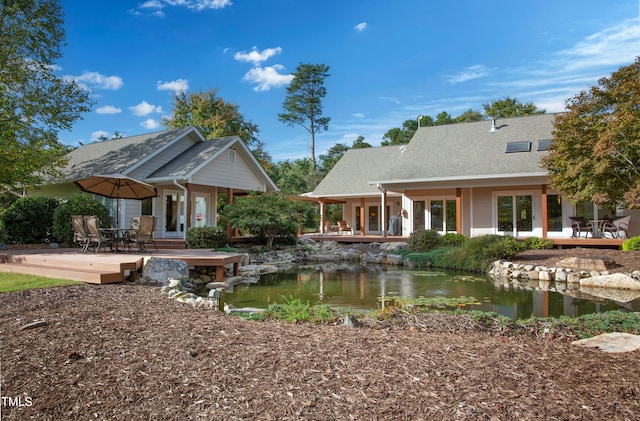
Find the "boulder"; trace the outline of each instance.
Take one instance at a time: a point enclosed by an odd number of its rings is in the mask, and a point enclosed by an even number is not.
[[[189,279],[189,266],[185,261],[162,258],[150,257],[149,258],[145,258],[142,270],[142,277],[149,281],[156,282],[158,286],[162,286],[168,284],[170,279]]]
[[[583,287],[612,288],[616,289],[635,290],[640,290],[640,281],[622,273],[613,273],[615,274],[603,275],[580,279],[580,286]]]
[[[613,259],[606,257],[572,257],[561,260],[557,264],[557,266],[565,268],[588,271],[605,271],[616,264]]]
[[[630,352],[640,349],[640,335],[636,335],[619,332],[612,332],[603,334],[590,338],[579,340],[572,342],[572,345],[591,347],[595,347],[605,352],[613,353]]]

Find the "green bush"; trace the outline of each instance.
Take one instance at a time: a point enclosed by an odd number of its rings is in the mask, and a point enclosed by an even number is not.
[[[623,242],[622,246],[622,250],[625,251],[640,250],[640,236],[636,236],[628,239]]]
[[[59,203],[58,199],[44,196],[22,197],[12,204],[3,216],[3,222],[5,229],[5,239],[8,243],[21,244],[27,244],[48,243],[53,241],[52,229],[54,212]]]
[[[526,249],[526,245],[513,237],[502,237],[502,240],[498,241],[490,242],[483,251],[483,256],[487,259],[495,260],[502,259],[508,260]]]
[[[532,250],[553,249],[553,243],[551,240],[538,237],[527,237],[524,241],[527,250]]]
[[[445,247],[459,247],[463,246],[467,239],[467,237],[461,234],[453,233],[447,233],[440,238],[439,245]]]
[[[216,226],[214,227],[201,227],[189,228],[186,233],[187,248],[193,249],[204,248],[211,248],[216,249],[223,248],[228,246],[229,240],[226,231],[223,227]]]
[[[416,252],[426,252],[436,248],[439,244],[441,236],[436,230],[422,230],[420,231],[416,231],[412,233],[409,238],[409,249]]]
[[[96,215],[101,222],[101,226],[106,227],[110,226],[110,216],[108,208],[97,200],[93,199],[90,195],[83,193],[75,193],[69,196],[68,200],[57,207],[53,215],[53,234],[57,241],[66,245],[73,245],[73,228],[71,220],[71,215]]]

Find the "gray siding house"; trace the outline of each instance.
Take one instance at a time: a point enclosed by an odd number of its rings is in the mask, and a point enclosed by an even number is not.
[[[155,186],[159,192],[157,197],[141,201],[120,199],[119,226],[127,226],[132,217],[148,214],[158,217],[155,238],[184,238],[187,227],[217,226],[216,202],[218,193],[226,193],[228,198],[251,191],[269,192],[279,190],[239,137],[235,136],[206,140],[195,127],[188,127],[88,144],[76,149],[68,154],[68,165],[62,170],[63,178],[29,191],[28,194],[42,194],[65,198],[80,189],[72,182],[93,175],[120,173]],[[112,217],[116,216],[117,200],[96,196],[112,210]]]
[[[540,166],[540,159],[545,156],[552,137],[554,113],[522,117],[419,128],[409,143],[405,145],[349,150],[314,190],[306,195],[317,200],[322,205],[338,201],[343,204],[343,217],[358,234],[386,235],[391,216],[400,216],[403,236],[417,230],[433,229],[442,233],[453,232],[471,236],[494,234],[521,237],[535,236],[546,238],[568,237],[572,234],[570,216],[581,216],[591,219],[635,213],[628,235],[639,235],[639,216],[636,211],[602,209],[590,202],[573,204],[564,199],[561,193],[552,189],[548,184],[547,172]],[[321,231],[326,229],[323,221]]]

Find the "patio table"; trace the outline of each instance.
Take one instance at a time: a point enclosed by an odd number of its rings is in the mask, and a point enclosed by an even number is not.
[[[607,222],[607,220],[603,219],[590,219],[589,222],[591,223],[592,227],[592,238],[602,238],[603,236],[602,231],[602,227],[605,222]]]
[[[112,239],[111,248],[112,251],[117,252],[121,251],[124,252],[127,238],[130,238],[131,234],[136,232],[136,229],[128,228],[101,228],[100,231],[108,237]],[[122,250],[119,249],[119,245],[122,245]]]

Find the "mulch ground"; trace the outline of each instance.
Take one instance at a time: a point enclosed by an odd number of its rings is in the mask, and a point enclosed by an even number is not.
[[[75,420],[219,420],[422,420],[431,419],[490,420],[579,419],[636,420],[640,418],[640,368],[638,352],[611,355],[592,348],[572,346],[569,338],[506,334],[494,328],[471,328],[464,318],[440,315],[403,315],[380,322],[369,320],[357,330],[340,324],[320,325],[249,321],[169,300],[155,288],[129,285],[83,285],[0,294],[0,369],[3,401],[2,419]],[[26,330],[20,328],[36,321],[44,321]]]

